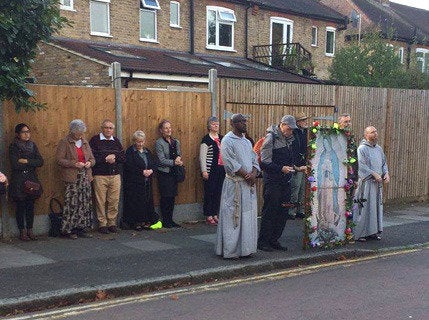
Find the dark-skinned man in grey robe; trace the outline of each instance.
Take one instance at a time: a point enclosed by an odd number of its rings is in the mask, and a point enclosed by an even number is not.
[[[375,127],[369,125],[364,132],[364,138],[357,150],[358,158],[358,176],[359,174],[358,187],[355,194],[356,206],[353,215],[353,220],[356,225],[353,231],[355,240],[363,242],[369,239],[381,240],[380,234],[383,230],[383,215],[382,192],[382,187],[383,183],[389,183],[390,179],[385,155],[381,147],[377,144],[378,134]]]
[[[228,132],[222,140],[221,147],[221,154],[226,174],[222,190],[221,201],[217,231],[217,240],[215,250],[216,254],[226,259],[233,258],[245,257],[249,256],[257,251],[257,195],[255,187],[255,183],[257,174],[260,170],[256,154],[253,150],[251,142],[243,136],[247,130],[246,118],[241,114],[234,114],[231,118],[232,131]]]

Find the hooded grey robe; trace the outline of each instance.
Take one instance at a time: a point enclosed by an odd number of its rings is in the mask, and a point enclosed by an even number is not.
[[[242,256],[247,256],[257,251],[257,194],[255,188],[248,185],[240,176],[235,174],[241,167],[247,172],[251,172],[254,166],[260,172],[256,154],[252,148],[251,142],[244,137],[239,137],[230,131],[222,140],[221,149],[221,153],[227,177],[225,178],[222,190],[221,201],[217,231],[217,240],[215,248],[216,254],[227,258],[236,258]]]
[[[388,169],[385,155],[382,149],[378,144],[372,145],[364,139],[361,143],[357,150],[358,156],[358,174],[359,176],[358,187],[355,194],[355,202],[357,201],[353,211],[353,220],[356,225],[353,231],[355,239],[372,235],[379,233],[383,231],[383,215],[382,192],[382,183],[377,183],[372,175],[375,172],[382,176],[388,173]]]

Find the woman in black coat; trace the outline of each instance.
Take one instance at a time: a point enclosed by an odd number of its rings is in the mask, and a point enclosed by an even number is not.
[[[16,218],[17,224],[20,234],[19,238],[24,241],[33,240],[38,240],[33,233],[34,211],[34,204],[36,197],[24,192],[24,182],[28,180],[34,182],[41,184],[36,173],[36,168],[43,166],[43,160],[35,143],[30,140],[30,128],[25,124],[20,122],[15,128],[16,138],[10,146],[9,151],[12,172],[9,190],[9,196],[16,204]]]
[[[136,131],[133,135],[133,144],[126,151],[126,158],[124,168],[124,211],[123,216],[124,222],[137,230],[141,230],[144,228],[157,229],[163,227],[154,208],[152,185],[152,180],[154,171],[157,165],[156,161],[149,150],[145,146],[146,137],[144,131]]]

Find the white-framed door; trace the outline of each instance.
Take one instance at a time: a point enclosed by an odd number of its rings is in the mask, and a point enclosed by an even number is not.
[[[287,46],[278,47],[274,45],[281,44],[288,44],[292,42],[293,38],[293,21],[289,19],[280,17],[271,17],[270,22],[270,43],[271,47],[270,52],[271,56],[270,63],[271,65],[280,64],[284,60],[284,56],[280,56],[286,53]],[[277,58],[275,56],[277,55],[281,55]]]

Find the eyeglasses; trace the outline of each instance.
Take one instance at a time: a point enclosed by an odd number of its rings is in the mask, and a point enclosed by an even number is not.
[[[105,126],[102,128],[107,129],[111,129],[111,130],[115,128],[111,126]]]

